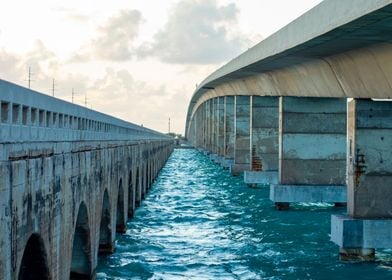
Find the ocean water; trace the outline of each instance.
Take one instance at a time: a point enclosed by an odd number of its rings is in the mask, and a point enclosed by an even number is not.
[[[269,191],[268,187],[249,188],[243,182],[242,177],[232,177],[228,171],[213,163],[205,156],[195,150],[175,150],[157,179],[147,197],[137,210],[134,218],[128,222],[127,234],[117,236],[117,248],[114,254],[98,258],[97,279],[283,279],[392,279],[392,250],[377,251],[377,261],[368,263],[358,263],[342,262],[338,260],[338,247],[330,241],[330,215],[336,213],[343,213],[346,209],[337,209],[327,204],[294,204],[289,211],[276,211],[268,197]]]

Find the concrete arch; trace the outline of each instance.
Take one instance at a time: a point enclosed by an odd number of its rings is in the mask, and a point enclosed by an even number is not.
[[[26,244],[21,263],[19,270],[18,280],[49,280],[50,278],[49,270],[47,260],[47,256],[45,248],[44,243],[40,235],[35,233],[31,235]]]
[[[146,161],[146,193],[148,192],[151,186],[150,167],[150,160],[149,157]]]
[[[91,243],[89,221],[87,208],[85,203],[83,202],[79,205],[79,209],[74,233],[72,251],[72,256],[70,272],[70,279],[92,279],[91,249]]]
[[[140,174],[141,178],[140,177],[141,185],[141,199],[144,199],[145,198],[146,188],[145,186],[146,182],[146,174],[145,169],[146,171],[145,165],[143,162],[141,165],[141,170]]]
[[[133,182],[133,177],[132,168],[129,172],[128,183],[128,218],[133,218],[134,214],[134,209],[135,209],[134,205],[135,201],[135,190]]]
[[[124,216],[125,211],[125,207],[124,190],[122,180],[121,178],[119,182],[118,193],[117,205],[116,224],[116,232],[121,233],[125,233],[126,231],[126,227],[125,214]]]
[[[135,184],[135,205],[136,207],[140,206],[141,200],[141,188],[140,171],[140,167],[138,166],[136,167]]]
[[[112,240],[111,212],[110,201],[109,195],[107,189],[105,189],[102,201],[101,221],[100,224],[99,245],[99,249],[98,250],[99,254],[109,254],[113,252],[114,250],[114,246]]]

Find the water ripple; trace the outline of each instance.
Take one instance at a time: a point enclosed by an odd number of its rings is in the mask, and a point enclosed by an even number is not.
[[[213,279],[362,279],[392,279],[392,250],[384,250],[377,254],[378,259],[375,263],[357,264],[339,262],[337,256],[338,248],[329,241],[330,223],[330,214],[342,212],[326,204],[305,203],[296,205],[289,211],[279,212],[274,210],[269,200],[267,187],[249,188],[243,184],[241,177],[233,177],[195,150],[175,150],[166,165],[162,170],[147,198],[136,212],[135,218],[129,221],[127,233],[123,235],[118,235],[117,248],[114,254],[99,259],[97,279],[148,279],[152,280]]]

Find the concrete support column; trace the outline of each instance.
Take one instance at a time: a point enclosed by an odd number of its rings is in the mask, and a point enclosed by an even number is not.
[[[216,163],[218,159],[217,155],[218,147],[217,143],[219,142],[217,141],[218,135],[218,125],[219,127],[218,118],[218,98],[214,98],[210,100],[211,104],[211,125],[212,129],[211,134],[211,140],[212,146],[210,152],[210,159]]]
[[[250,110],[251,96],[235,96],[235,120],[234,133],[235,137],[234,146],[234,163],[231,167],[231,173],[236,176],[242,174],[246,170],[250,170],[250,153],[251,155],[250,146]]]
[[[203,103],[202,106],[202,117],[203,131],[202,146],[203,150],[206,150],[207,148],[207,107],[206,103]]]
[[[206,103],[206,125],[207,123],[206,138],[207,145],[206,149],[208,153],[210,153],[212,149],[212,105],[211,100],[207,100]]]
[[[212,137],[212,153],[216,155],[217,153],[218,147],[217,143],[218,133],[218,128],[219,124],[218,119],[218,99],[216,98],[214,98],[211,100],[212,104],[212,130],[213,128]]]
[[[234,96],[224,96],[224,110],[223,114],[224,122],[223,127],[224,133],[223,131],[224,136],[223,141],[223,159],[221,163],[223,167],[228,169],[234,162],[234,119],[235,112],[234,109]]]
[[[342,203],[346,202],[345,172],[346,150],[346,99],[330,98],[296,97],[280,97],[279,102],[279,184],[271,184],[270,199],[275,202],[278,209],[287,208],[289,202],[335,202]]]
[[[218,120],[218,128],[217,147],[218,145],[217,154],[222,158],[224,155],[224,99],[226,98],[222,97],[219,97],[218,100],[218,106],[217,110]]]
[[[251,165],[251,171],[244,171],[244,182],[251,185],[258,184],[278,184],[278,135],[279,97],[258,96],[253,96],[251,106],[251,153],[250,157]]]
[[[375,248],[392,248],[392,212],[391,208],[392,192],[392,102],[365,100],[358,99],[348,102],[347,151],[347,186],[348,190],[347,205],[347,215],[333,215],[331,225],[331,240],[340,246],[340,255],[342,259],[347,260],[357,259],[370,260],[374,259]]]

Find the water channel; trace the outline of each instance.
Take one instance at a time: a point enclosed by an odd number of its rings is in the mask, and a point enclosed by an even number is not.
[[[126,234],[117,236],[117,251],[113,254],[99,259],[97,279],[171,279],[332,279],[392,279],[392,250],[377,251],[377,261],[369,263],[348,263],[338,261],[338,248],[330,240],[330,216],[334,213],[343,213],[346,209],[339,209],[327,204],[294,204],[289,211],[276,211],[268,197],[269,187],[248,188],[243,182],[242,177],[232,177],[228,171],[213,163],[207,157],[195,150],[176,149],[161,172],[148,195],[136,212],[135,217],[128,222],[128,230]]]

